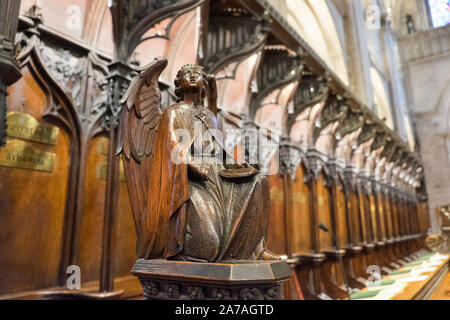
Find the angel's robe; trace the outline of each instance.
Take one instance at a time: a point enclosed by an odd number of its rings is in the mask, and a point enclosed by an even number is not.
[[[170,107],[163,112],[156,137],[153,151],[154,157],[152,164],[149,184],[148,205],[142,217],[138,233],[137,253],[139,258],[150,259],[162,258],[214,262],[228,260],[257,260],[263,253],[269,218],[269,186],[266,178],[253,168],[236,165],[227,171],[218,157],[202,157],[200,166],[209,170],[208,180],[192,176],[185,161],[173,161],[175,155],[185,156],[192,148],[195,140],[200,133],[215,137],[218,129],[217,120],[213,113],[205,108],[197,108],[180,102]],[[183,141],[181,150],[177,135],[181,129],[189,133],[187,141]],[[222,144],[217,144],[223,149]]]

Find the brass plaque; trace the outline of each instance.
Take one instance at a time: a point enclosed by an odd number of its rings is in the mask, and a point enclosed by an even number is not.
[[[99,142],[98,145],[98,152],[102,155],[108,156],[109,143],[109,139],[107,138],[102,137]]]
[[[270,200],[276,202],[284,202],[284,195],[283,191],[277,188],[272,188],[270,191]]]
[[[307,198],[304,194],[300,193],[294,193],[293,196],[293,202],[302,205],[306,205],[307,203]]]
[[[8,138],[6,147],[0,151],[0,166],[33,170],[38,171],[51,172],[53,171],[56,154],[54,153],[37,151],[27,142]]]
[[[52,145],[56,145],[57,140],[59,132],[59,129],[56,127],[50,126],[40,123],[31,115],[26,113],[13,111],[15,112],[8,112],[7,117],[8,128],[7,129],[7,134],[9,137],[18,138],[31,141],[36,142]]]
[[[98,176],[100,180],[102,180],[106,181],[107,177],[107,172],[108,166],[107,168],[107,163],[100,163],[98,166]],[[123,164],[122,160],[120,160],[119,167],[119,182],[121,183],[125,183],[125,176],[124,171]]]
[[[328,201],[324,196],[320,195],[318,197],[318,206],[326,206],[328,205]]]

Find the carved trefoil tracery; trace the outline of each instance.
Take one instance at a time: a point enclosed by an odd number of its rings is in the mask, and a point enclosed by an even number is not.
[[[215,74],[232,63],[241,61],[245,58],[261,50],[266,41],[269,30],[268,21],[264,18],[254,17],[243,9],[231,8],[219,6],[211,8],[210,23],[208,27],[207,42],[205,53],[204,65],[206,72]],[[234,74],[238,65],[238,63],[232,71],[225,74],[225,78],[234,78]]]
[[[250,107],[250,118],[254,119],[257,111],[262,105],[265,98],[271,93],[278,89],[281,89],[288,84],[301,79],[303,69],[305,68],[300,54],[295,53],[285,48],[273,48],[267,47],[263,52],[263,59],[258,69],[256,78],[257,88],[253,95]],[[275,104],[278,101],[274,101]]]

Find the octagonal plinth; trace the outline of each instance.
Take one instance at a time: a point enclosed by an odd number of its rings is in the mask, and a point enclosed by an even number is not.
[[[288,264],[282,261],[256,261],[211,263],[159,260],[148,260],[138,259],[131,272],[141,281],[144,293],[144,299],[178,299],[182,300],[209,299],[218,300],[222,299],[237,300],[248,300],[283,299],[283,285],[288,279],[291,273]]]

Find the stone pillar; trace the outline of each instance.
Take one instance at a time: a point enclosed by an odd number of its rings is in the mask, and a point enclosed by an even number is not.
[[[357,96],[368,105],[372,106],[374,102],[373,97],[373,91],[370,74],[370,59],[367,40],[366,37],[366,28],[364,18],[364,11],[361,0],[346,0],[348,14],[344,24],[346,36],[348,43],[347,55],[351,58],[346,62],[349,66],[350,86]]]
[[[390,79],[391,103],[391,112],[393,116],[394,123],[394,127],[403,139],[408,140],[408,137],[406,129],[405,116],[409,121],[409,115],[407,107],[407,102],[403,80],[403,72],[401,66],[401,61],[398,60],[398,56],[395,50],[397,46],[397,39],[390,26],[389,20],[381,29],[381,34],[384,38],[382,44],[385,62]]]

